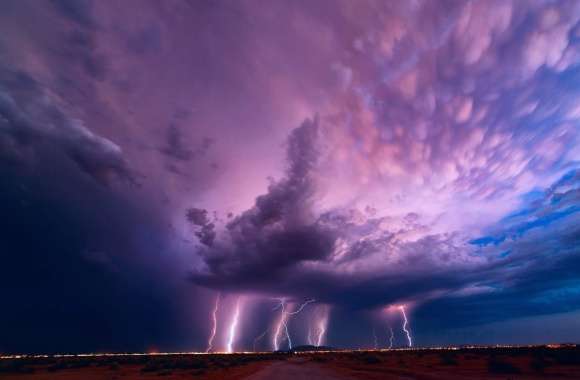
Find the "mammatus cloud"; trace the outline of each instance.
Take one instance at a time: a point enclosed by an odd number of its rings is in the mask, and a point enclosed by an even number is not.
[[[254,206],[219,230],[213,249],[201,251],[207,266],[193,276],[194,281],[218,288],[244,288],[254,292],[314,296],[328,302],[370,309],[393,303],[430,304],[455,303],[458,315],[468,314],[469,303],[487,299],[512,303],[508,315],[568,310],[566,306],[551,308],[535,308],[530,305],[544,290],[560,286],[542,278],[545,288],[530,291],[529,299],[514,301],[526,282],[548,275],[539,268],[560,267],[560,260],[574,260],[575,242],[566,237],[574,224],[574,208],[562,212],[547,206],[523,227],[508,226],[525,206],[530,194],[546,192],[578,163],[575,100],[578,94],[570,86],[562,86],[560,75],[575,76],[577,61],[564,58],[564,50],[577,50],[575,32],[580,14],[572,3],[562,3],[560,7],[538,6],[519,8],[507,1],[491,6],[483,1],[453,5],[425,28],[410,28],[433,11],[426,5],[396,16],[386,13],[377,17],[391,26],[352,33],[353,45],[344,49],[350,53],[328,67],[337,75],[337,85],[326,107],[321,107],[314,150],[318,157],[309,168],[309,187],[293,187],[301,193],[298,204],[281,201],[287,193],[280,188],[292,175],[270,186],[267,193],[257,197]],[[295,216],[284,211],[289,203],[303,218],[304,237],[296,235],[287,246],[297,249],[292,261],[279,251],[270,231],[288,233]],[[549,252],[567,252],[571,255],[540,255],[532,247],[543,236],[553,236]],[[500,319],[500,313],[491,310],[472,317],[469,323]],[[278,229],[263,228],[259,218],[270,215]],[[551,50],[542,48],[544,39],[550,36],[558,41]],[[489,229],[502,232],[481,238]],[[488,241],[495,242],[493,248],[479,246]],[[274,214],[267,213],[269,204],[276,205]],[[322,246],[309,245],[312,241],[325,242]],[[514,233],[510,228],[525,229]]]
[[[313,210],[317,198],[313,176],[318,160],[313,159],[296,171],[292,151],[319,153],[315,138],[299,139],[306,129],[317,130],[316,124],[307,121],[291,135],[289,145],[299,149],[288,149],[290,168],[286,178],[272,184],[266,194],[257,198],[255,206],[227,224],[217,237],[216,244],[202,250],[206,268],[191,275],[194,282],[216,288],[267,294],[284,294],[299,298],[310,296],[331,304],[367,309],[379,308],[387,304],[405,303],[425,306],[426,310],[444,308],[453,315],[445,320],[448,326],[490,322],[518,315],[546,314],[573,310],[576,293],[567,291],[578,275],[577,225],[578,221],[579,178],[576,171],[571,171],[547,189],[535,191],[532,201],[523,203],[519,210],[487,227],[492,235],[483,237],[473,236],[464,231],[434,233],[433,226],[422,224],[419,214],[410,213],[401,218],[376,216],[375,210],[335,209],[316,214]],[[554,302],[553,292],[560,292],[566,302]],[[299,141],[309,148],[298,148]],[[554,271],[563,275],[553,277]],[[205,220],[206,211],[200,211]]]

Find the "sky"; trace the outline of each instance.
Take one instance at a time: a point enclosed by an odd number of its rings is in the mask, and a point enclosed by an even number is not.
[[[481,1],[219,0],[41,0],[3,0],[0,5],[0,284],[2,291],[0,353],[211,351],[272,350],[307,344],[349,348],[374,348],[463,344],[517,344],[580,341],[580,1],[485,0]]]

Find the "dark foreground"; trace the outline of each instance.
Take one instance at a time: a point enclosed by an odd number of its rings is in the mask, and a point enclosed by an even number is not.
[[[205,379],[293,380],[308,379],[335,380],[358,379],[521,379],[580,379],[580,347],[553,348],[543,347],[526,348],[496,348],[449,350],[377,351],[363,351],[316,353],[305,353],[205,355],[174,354],[168,355],[65,357],[26,358],[14,359],[0,359],[0,379],[44,379],[48,380],[73,379],[99,380],[127,379],[184,379],[188,378]]]

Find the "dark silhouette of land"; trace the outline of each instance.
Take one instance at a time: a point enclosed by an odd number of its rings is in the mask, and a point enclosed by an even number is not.
[[[310,350],[308,346],[296,347],[295,352],[277,353],[201,354],[106,355],[83,356],[5,357],[0,360],[0,379],[39,380],[83,379],[90,380],[153,379],[157,378],[172,379],[192,378],[209,380],[232,379],[264,380],[268,379],[285,380],[318,379],[323,380],[372,379],[414,379],[418,380],[449,379],[580,379],[580,347],[575,345],[556,346],[463,348],[442,349],[346,351],[340,350],[333,351],[321,348]]]

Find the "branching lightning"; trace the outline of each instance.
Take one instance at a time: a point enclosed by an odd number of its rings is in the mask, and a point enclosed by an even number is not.
[[[288,315],[294,315],[298,314],[310,303],[316,302],[315,301],[314,299],[310,299],[301,304],[297,311],[291,312],[289,312]]]
[[[229,331],[229,336],[227,344],[227,352],[232,354],[233,350],[233,344],[235,341],[240,312],[240,298],[238,298],[236,302],[234,313],[230,326]]]
[[[301,304],[296,311],[287,311],[286,306],[286,300],[283,298],[278,299],[279,303],[274,307],[273,311],[280,309],[281,313],[274,333],[273,340],[273,348],[275,351],[279,351],[280,336],[283,328],[285,335],[285,339],[288,343],[288,348],[292,350],[292,342],[291,337],[289,332],[288,323],[289,317],[298,314],[309,304],[315,302],[315,299],[310,299]]]
[[[213,325],[210,336],[208,340],[208,343],[206,351],[208,354],[212,349],[213,342],[216,335],[217,329],[217,315],[219,308],[220,298],[220,294],[219,292],[216,298],[215,305],[212,313],[212,317]]]
[[[407,337],[409,347],[412,347],[412,339],[410,331],[408,329],[408,321],[405,310],[405,306],[399,306],[399,311],[400,309],[403,319],[403,326],[402,328],[405,333]]]

